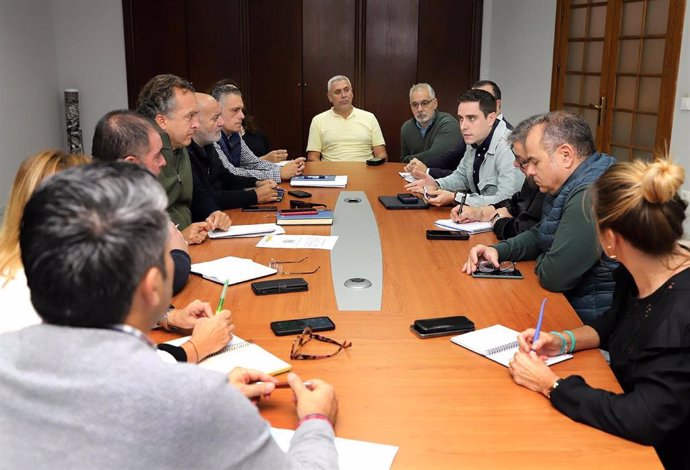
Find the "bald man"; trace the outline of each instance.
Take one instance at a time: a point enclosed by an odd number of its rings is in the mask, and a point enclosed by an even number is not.
[[[273,202],[277,200],[276,182],[272,180],[259,180],[253,177],[235,175],[230,171],[231,165],[226,156],[218,153],[213,145],[220,140],[224,124],[219,103],[213,96],[202,93],[195,93],[198,107],[199,126],[193,136],[193,140],[187,148],[192,164],[192,170],[197,178],[210,189],[214,201],[223,210],[237,208],[259,203]]]

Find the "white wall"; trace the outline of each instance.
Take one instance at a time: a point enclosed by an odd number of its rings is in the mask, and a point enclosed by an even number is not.
[[[484,0],[484,10],[480,78],[493,80],[501,87],[503,101],[503,110],[507,119],[514,125],[534,114],[546,112],[549,108],[556,9],[556,2],[552,0]]]
[[[77,88],[80,92],[81,126],[85,153],[90,153],[94,127],[99,118],[108,111],[119,108],[127,108],[127,91],[122,6],[120,0],[52,0],[54,23],[55,49],[58,65],[57,86],[61,93],[65,88]],[[64,108],[64,103],[61,99],[61,112]],[[63,146],[67,146],[65,137]]]
[[[55,54],[51,3],[40,0],[0,1],[0,81],[0,205],[0,209],[6,205],[14,176],[21,162],[28,156],[42,149],[62,147],[62,134],[59,97],[57,85],[57,64]]]
[[[686,9],[684,23],[684,30],[681,48],[681,54],[677,84],[674,118],[673,121],[673,130],[671,138],[670,153],[673,158],[684,167],[686,174],[686,181],[684,186],[686,190],[690,191],[690,111],[680,111],[680,102],[682,97],[690,97],[690,4]],[[684,226],[685,228],[685,237],[690,239],[690,209]]]

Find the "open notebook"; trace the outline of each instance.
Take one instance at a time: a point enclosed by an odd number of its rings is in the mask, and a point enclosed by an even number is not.
[[[236,367],[242,367],[256,369],[261,371],[270,375],[276,375],[291,370],[291,365],[254,343],[248,342],[237,336],[234,336],[228,345],[216,353],[209,356],[198,364],[200,367],[225,373],[229,372]],[[167,342],[167,343],[178,347],[192,337],[188,336]]]
[[[218,229],[207,232],[210,239],[228,238],[238,238],[261,237],[267,234],[284,234],[285,230],[273,223],[269,223],[267,224],[233,225],[227,230],[222,230]]]
[[[457,230],[461,230],[469,232],[470,234],[474,234],[491,231],[493,227],[491,222],[480,222],[458,223],[453,222],[452,219],[440,219],[435,221],[435,225],[442,228],[446,229]]]
[[[509,362],[518,350],[518,344],[517,340],[518,332],[502,325],[497,324],[489,327],[452,337],[451,341],[474,352],[484,356],[507,367]],[[564,361],[573,357],[570,353],[557,356],[550,357],[545,361],[548,366]]]

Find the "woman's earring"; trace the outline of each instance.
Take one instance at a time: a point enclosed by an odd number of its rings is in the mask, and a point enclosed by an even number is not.
[[[617,258],[615,254],[611,254],[605,253],[607,257],[608,257],[613,260],[615,260]],[[609,253],[612,248],[611,245],[609,245],[607,246],[607,250]]]

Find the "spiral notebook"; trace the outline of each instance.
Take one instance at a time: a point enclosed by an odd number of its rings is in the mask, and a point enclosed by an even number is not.
[[[198,364],[200,367],[225,373],[230,372],[233,368],[238,367],[250,368],[259,370],[270,375],[277,375],[291,370],[291,365],[267,351],[258,345],[252,342],[246,341],[237,336],[233,336],[232,340],[222,349],[206,358]],[[176,346],[180,346],[192,337],[188,336],[167,342],[169,344]]]
[[[451,341],[456,344],[486,357],[507,367],[509,362],[518,350],[518,344],[517,340],[518,332],[502,325],[497,324],[489,327],[452,337]],[[569,359],[573,357],[570,353],[557,356],[550,357],[544,362],[549,366]]]

